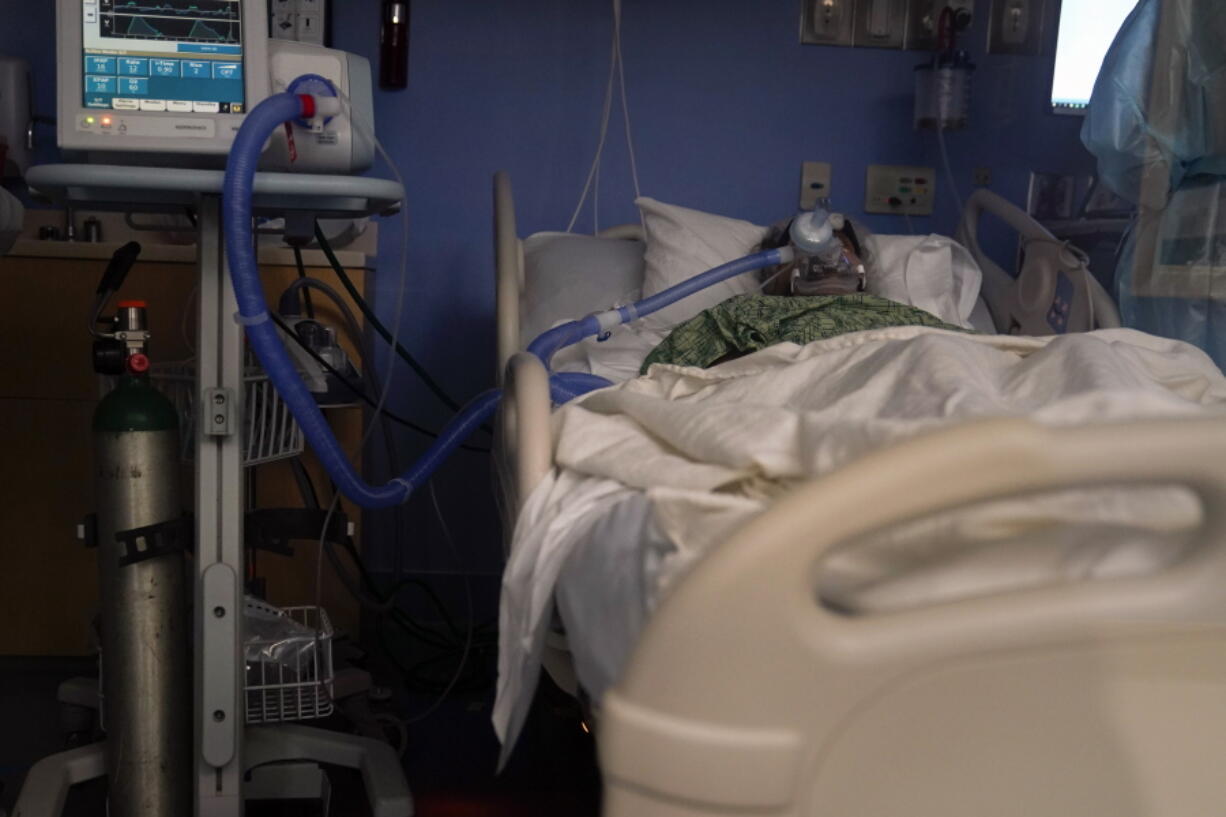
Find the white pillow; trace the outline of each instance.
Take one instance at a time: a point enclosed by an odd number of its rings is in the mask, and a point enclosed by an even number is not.
[[[644,297],[653,295],[710,269],[754,252],[768,230],[748,222],[663,203],[642,196],[635,201],[643,216],[646,232],[645,268],[642,293]],[[735,295],[757,291],[759,283],[757,273],[750,272],[712,286],[673,304],[643,319],[642,324],[650,329],[667,330]]]
[[[521,342],[525,346],[543,332],[561,321],[581,318],[591,313],[638,300],[641,296],[644,244],[636,240],[615,239],[562,233],[538,233],[523,240],[524,264],[524,284],[521,296]]]
[[[918,236],[884,235],[872,234],[865,240],[872,255],[872,263],[866,281],[867,292],[893,301],[918,307],[948,323],[965,328],[973,328],[970,318],[975,309],[982,282],[982,273],[970,253],[952,239],[940,235]]]

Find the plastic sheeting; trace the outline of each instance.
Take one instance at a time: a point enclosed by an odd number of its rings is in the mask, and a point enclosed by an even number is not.
[[[1099,178],[1115,192],[1138,206],[1137,221],[1122,253],[1116,277],[1121,315],[1125,325],[1192,343],[1206,350],[1220,366],[1226,366],[1226,46],[1226,4],[1218,0],[1141,0],[1123,25],[1104,61],[1081,133],[1084,145],[1097,157]]]
[[[1146,174],[1165,167],[1171,191],[1190,177],[1201,175],[1226,176],[1226,24],[1226,4],[1218,0],[1142,0],[1126,20],[1104,59],[1082,130],[1082,142],[1097,158],[1100,178],[1119,195],[1133,203],[1141,202]],[[1163,206],[1162,200],[1146,204]],[[1154,72],[1155,56],[1160,70]]]
[[[1198,177],[1186,181],[1171,195],[1168,207],[1140,220],[1125,247],[1119,265],[1120,288],[1118,296],[1123,324],[1169,338],[1179,339],[1203,348],[1221,368],[1226,369],[1226,179]]]

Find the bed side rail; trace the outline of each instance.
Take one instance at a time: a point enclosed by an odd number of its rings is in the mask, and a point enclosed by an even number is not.
[[[1226,419],[1114,422],[1079,428],[1049,428],[1021,419],[988,420],[938,432],[877,452],[790,493],[711,552],[666,598],[650,623],[620,684],[604,697],[601,743],[602,768],[615,800],[653,792],[671,802],[704,803],[764,812],[792,803],[816,747],[827,745],[858,709],[910,674],[979,657],[1029,654],[1177,631],[1221,638],[1226,607]],[[1180,485],[1200,496],[1204,517],[1174,564],[1146,575],[1045,585],[886,613],[846,615],[822,603],[818,590],[826,557],[835,547],[885,527],[973,503],[1054,490],[1105,485]]]
[[[501,383],[511,356],[520,350],[520,303],[523,284],[523,251],[518,234],[511,181],[508,173],[499,170],[494,176],[493,194],[494,206],[495,274],[497,338],[496,379]]]
[[[511,356],[504,374],[504,391],[497,437],[500,448],[499,457],[506,466],[505,476],[511,479],[509,499],[513,506],[512,514],[516,515],[530,493],[552,468],[552,452],[551,403],[548,372],[537,356],[520,351]]]

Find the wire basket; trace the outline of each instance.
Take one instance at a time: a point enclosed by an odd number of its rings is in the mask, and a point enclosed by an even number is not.
[[[257,611],[266,615],[283,616],[299,626],[301,634],[271,638],[249,637],[245,640],[246,672],[245,706],[247,724],[294,721],[325,717],[333,712],[332,692],[333,686],[332,640],[333,630],[326,612],[320,607],[306,606],[278,608],[248,597],[246,604],[249,613]]]
[[[246,723],[251,724],[306,720],[327,717],[334,709],[332,698],[334,674],[332,659],[333,629],[325,610],[312,606],[278,608],[247,596],[244,603],[247,611],[286,618],[309,631],[296,636],[273,638],[250,638],[245,639],[246,672],[245,695]],[[98,677],[98,726],[104,730],[103,660],[100,648],[97,653]],[[283,660],[291,655],[294,660]]]
[[[304,451],[304,437],[288,406],[277,392],[260,366],[250,359],[244,370],[241,408],[243,460],[244,466],[252,466],[297,456]],[[180,419],[181,458],[189,462],[194,458],[196,430],[199,412],[195,408],[197,388],[195,360],[155,365],[151,371],[152,382],[174,403]]]

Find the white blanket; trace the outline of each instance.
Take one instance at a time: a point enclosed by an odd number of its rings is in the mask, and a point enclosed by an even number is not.
[[[648,608],[694,561],[795,483],[823,475],[869,452],[935,428],[974,418],[1024,416],[1047,425],[1070,425],[1132,419],[1226,413],[1226,379],[1208,357],[1192,346],[1123,329],[1049,338],[968,335],[912,326],[854,333],[800,347],[786,343],[708,370],[656,365],[648,375],[589,395],[559,410],[554,417],[556,471],[534,491],[518,521],[503,584],[498,698],[493,717],[504,748],[512,746],[530,703],[557,578],[588,532],[612,514],[634,519],[645,495],[649,511],[641,526],[664,545],[647,548]],[[1003,525],[1015,531],[1063,520],[1136,524],[1167,531],[1194,521],[1199,509],[1184,493],[1153,491],[1140,503],[1121,491],[1107,489],[996,504],[990,519],[980,514],[973,524],[978,532]]]

